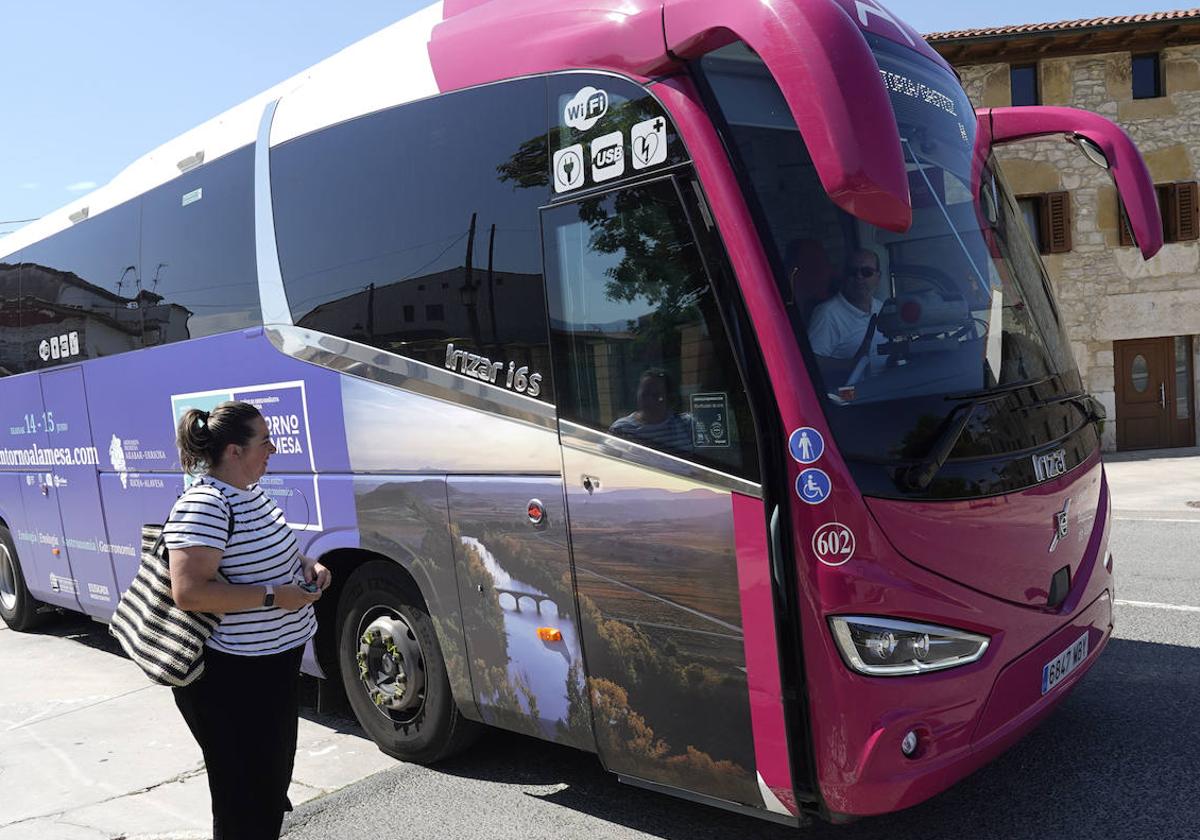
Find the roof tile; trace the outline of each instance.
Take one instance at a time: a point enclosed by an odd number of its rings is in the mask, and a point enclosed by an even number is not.
[[[933,42],[1015,35],[1030,35],[1115,26],[1158,23],[1194,19],[1200,22],[1200,8],[1187,9],[1143,14],[1014,25],[977,29],[937,32],[924,35],[925,40]]]

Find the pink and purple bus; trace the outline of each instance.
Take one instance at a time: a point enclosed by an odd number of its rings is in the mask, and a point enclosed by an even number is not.
[[[950,66],[874,0],[443,0],[142,157],[106,186],[0,242],[0,616],[18,631],[61,609],[107,620],[136,569],[142,524],[160,522],[184,484],[172,436],[182,411],[238,398],[260,406],[279,448],[261,485],[281,504],[304,549],[335,571],[304,666],[348,706],[386,754],[428,763],[463,749],[488,725],[591,751],[623,781],[788,824],[811,812],[836,821],[911,807],[996,757],[1046,716],[1098,658],[1113,630],[1109,498],[1099,451],[1103,410],[1084,392],[1047,275],[992,153],[999,143],[1058,135],[1112,174],[1144,256],[1161,247],[1161,225],[1146,167],[1122,130],[1094,114],[1046,107],[973,111]]]

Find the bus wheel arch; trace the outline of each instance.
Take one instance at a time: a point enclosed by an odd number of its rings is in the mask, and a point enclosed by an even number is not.
[[[323,615],[337,614],[334,621],[325,620],[326,633],[316,641],[319,661],[326,667],[320,651],[332,649],[335,655],[326,676],[339,680],[356,718],[383,752],[399,760],[431,764],[463,750],[474,741],[482,727],[464,716],[454,696],[443,649],[425,598],[412,574],[401,564],[368,551],[331,552],[329,569],[343,581],[330,600],[323,608]]]
[[[43,621],[45,616],[39,609],[43,606],[32,594],[27,586],[14,540],[6,523],[0,519],[0,617],[9,628],[18,631],[27,631],[33,629]]]

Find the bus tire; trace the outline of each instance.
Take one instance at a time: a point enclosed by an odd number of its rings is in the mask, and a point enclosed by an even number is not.
[[[40,624],[45,617],[38,611],[42,604],[33,597],[27,588],[14,543],[7,527],[0,525],[0,618],[10,628],[17,631],[28,631]]]
[[[346,696],[358,720],[383,753],[403,761],[428,764],[450,757],[471,745],[483,727],[463,717],[452,696],[446,670],[431,618],[421,597],[400,569],[390,562],[373,561],[357,569],[343,587],[338,606],[338,664]]]

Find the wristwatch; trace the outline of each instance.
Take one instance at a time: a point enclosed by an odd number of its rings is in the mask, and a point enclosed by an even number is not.
[[[275,603],[275,594],[273,585],[267,583],[266,588],[266,593],[263,600],[263,607],[266,608],[273,607]]]

